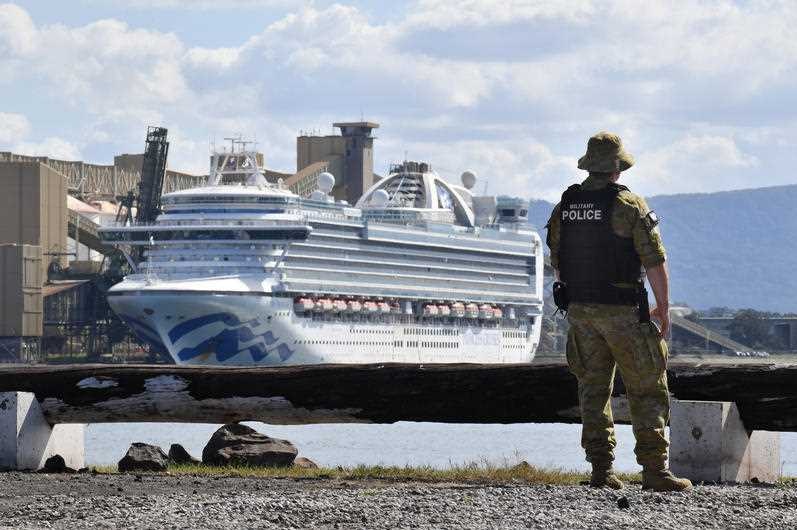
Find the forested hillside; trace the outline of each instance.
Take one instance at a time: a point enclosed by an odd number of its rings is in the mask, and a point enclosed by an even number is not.
[[[648,202],[661,218],[661,231],[668,251],[672,283],[672,300],[703,309],[716,306],[739,308],[748,307],[768,311],[797,312],[797,247],[794,240],[797,235],[797,185],[785,186],[703,194],[688,194],[650,197]],[[540,228],[545,225],[553,205],[545,201],[531,200],[530,222]]]

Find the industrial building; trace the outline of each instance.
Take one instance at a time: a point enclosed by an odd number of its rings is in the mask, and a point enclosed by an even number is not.
[[[297,137],[297,165],[296,174],[290,177],[283,183],[298,195],[307,195],[316,189],[317,177],[321,172],[328,172],[336,176],[336,183],[331,194],[337,200],[344,200],[352,204],[378,179],[373,172],[373,149],[374,137],[371,132],[379,127],[378,123],[363,121],[359,122],[337,122],[332,125],[341,131],[341,135],[331,135],[321,136],[301,134]]]

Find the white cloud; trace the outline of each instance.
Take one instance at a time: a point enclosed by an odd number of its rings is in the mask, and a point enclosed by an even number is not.
[[[409,25],[432,27],[439,29],[446,29],[459,26],[483,26],[507,24],[533,20],[539,18],[561,18],[573,21],[583,20],[595,11],[593,0],[426,0],[419,0],[415,4],[408,19]]]
[[[247,8],[289,7],[298,5],[306,2],[306,0],[112,0],[112,4],[121,7],[125,7],[145,9],[171,9],[178,8],[182,10],[190,9],[205,10],[221,10]],[[100,3],[106,5],[110,2],[95,0],[95,3]]]
[[[758,157],[743,152],[732,137],[702,135],[698,136],[690,134],[670,144],[658,149],[641,153],[637,158],[637,167],[642,169],[629,174],[629,183],[639,183],[640,191],[666,190],[670,192],[692,192],[727,188],[734,175],[730,171],[739,169],[746,170],[756,167],[759,163]]]
[[[28,13],[17,5],[11,4],[0,4],[0,52],[4,55],[26,55],[36,48],[37,44],[34,24]]]
[[[491,188],[553,198],[578,175],[574,167],[588,136],[600,129],[616,130],[639,158],[628,178],[648,174],[638,185],[646,192],[704,190],[743,183],[740,174],[767,165],[767,150],[780,149],[780,161],[793,149],[794,114],[797,77],[797,40],[790,35],[797,23],[797,4],[791,2],[710,0],[697,3],[577,0],[419,0],[385,18],[383,11],[325,2],[239,0],[236,6],[284,7],[285,14],[256,33],[219,47],[189,46],[176,34],[138,28],[111,18],[80,26],[37,25],[23,9],[13,5],[0,5],[0,65],[7,73],[0,86],[28,86],[79,113],[84,121],[66,130],[35,131],[40,137],[74,138],[88,151],[92,143],[110,144],[107,149],[139,150],[145,124],[165,125],[173,133],[170,166],[205,170],[208,139],[236,133],[259,136],[270,166],[289,171],[295,162],[295,132],[314,125],[328,131],[329,123],[344,116],[377,117],[383,124],[376,147],[377,161],[401,158],[405,148],[418,153],[437,167],[472,168],[491,176]],[[117,2],[118,7],[177,8],[176,0],[131,0]],[[497,54],[481,56],[482,38],[492,38]],[[235,14],[221,9],[210,18],[227,25]],[[459,36],[460,53],[453,53],[445,44],[451,35]],[[772,183],[790,178],[784,170],[765,173]],[[221,2],[200,0],[187,7],[213,9]],[[503,45],[502,37],[512,29],[515,40]],[[16,105],[36,123],[40,122],[28,109]],[[425,46],[407,45],[426,38]]]
[[[15,153],[33,156],[46,156],[51,158],[67,160],[81,160],[82,158],[80,149],[77,145],[61,138],[55,137],[48,137],[39,142],[34,142],[26,141],[17,143],[12,149]]]
[[[31,127],[30,123],[26,116],[21,114],[0,112],[0,144],[6,144],[27,136],[30,131]]]
[[[405,151],[410,159],[430,162],[433,168],[449,182],[459,183],[459,177],[464,170],[474,171],[478,175],[479,181],[476,186],[476,192],[482,193],[485,187],[490,194],[540,198],[555,200],[567,185],[571,184],[575,173],[575,163],[572,158],[555,154],[550,148],[534,138],[517,138],[509,141],[485,140],[468,140],[394,144],[390,141],[382,148],[390,159],[397,161],[402,159]]]

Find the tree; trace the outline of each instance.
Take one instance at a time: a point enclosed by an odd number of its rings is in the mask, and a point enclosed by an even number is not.
[[[731,339],[754,348],[766,348],[770,345],[769,324],[766,320],[766,314],[752,309],[744,309],[737,312],[728,327]]]

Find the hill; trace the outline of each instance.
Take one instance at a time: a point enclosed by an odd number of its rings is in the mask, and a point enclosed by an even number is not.
[[[648,199],[649,204],[661,218],[661,231],[668,253],[672,281],[671,296],[673,301],[688,303],[692,307],[703,309],[718,306],[737,308],[749,307],[762,310],[785,312],[797,312],[797,247],[794,242],[797,231],[797,185],[783,186],[714,193],[655,196]],[[547,201],[531,200],[530,224],[540,227],[545,225],[553,205]]]

